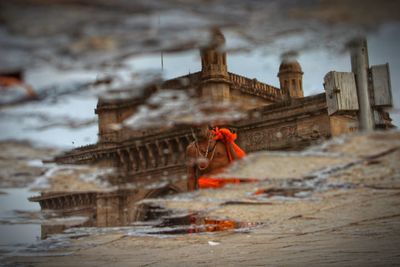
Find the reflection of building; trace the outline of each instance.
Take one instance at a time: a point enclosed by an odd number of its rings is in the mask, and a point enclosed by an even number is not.
[[[302,82],[303,73],[300,64],[296,61],[283,61],[279,68],[278,76],[280,83],[280,88],[275,87],[243,76],[228,72],[226,53],[221,49],[225,41],[223,36],[219,31],[215,31],[213,41],[210,46],[201,50],[201,59],[202,67],[201,71],[163,82],[162,88],[187,90],[194,87],[199,95],[207,95],[218,101],[230,100],[239,101],[250,110],[255,112],[259,115],[229,126],[239,133],[239,143],[249,152],[265,149],[276,150],[298,149],[307,146],[317,139],[329,137],[356,130],[358,126],[355,108],[347,109],[337,109],[339,112],[328,112],[326,99],[333,97],[324,93],[304,98]],[[143,176],[159,177],[160,172],[181,173],[186,146],[191,142],[192,138],[188,128],[181,127],[166,131],[136,131],[125,129],[117,130],[109,125],[120,123],[136,112],[137,105],[142,103],[140,99],[132,98],[119,100],[99,100],[96,110],[99,120],[99,140],[97,144],[79,148],[58,157],[56,161],[62,163],[100,163],[122,168],[135,180]],[[376,127],[383,128],[391,127],[390,119],[385,112],[380,111],[381,117],[376,123]],[[358,101],[345,96],[343,101],[351,102]]]
[[[304,98],[302,82],[303,73],[300,64],[296,61],[285,61],[280,65],[278,75],[280,84],[279,88],[242,76],[228,72],[226,54],[222,48],[225,41],[223,35],[215,30],[213,42],[208,47],[201,50],[202,71],[163,82],[162,88],[187,90],[194,87],[198,95],[208,96],[217,101],[239,101],[252,113],[258,115],[228,126],[239,133],[238,144],[248,152],[263,150],[293,150],[303,148],[319,140],[354,131],[358,128],[357,110],[338,109],[333,112],[328,112],[328,103],[332,96],[324,93]],[[191,132],[188,127],[179,127],[169,130],[117,130],[109,125],[120,123],[136,112],[138,106],[142,101],[138,97],[118,100],[99,100],[96,110],[99,120],[99,143],[92,145],[78,148],[56,158],[56,162],[77,164],[94,163],[118,168],[121,172],[123,182],[134,182],[146,180],[157,181],[163,176],[176,177],[178,181],[169,186],[174,191],[186,191],[185,172],[185,149],[192,140]],[[169,190],[150,190],[135,191],[131,204],[144,197],[162,195]],[[379,110],[380,118],[375,127],[384,128],[391,127],[390,119],[385,112]],[[133,214],[142,212],[129,203],[132,211],[128,221],[138,217]],[[47,207],[43,204],[52,196],[44,196],[39,199],[43,209]],[[114,202],[114,209],[118,210],[118,202]],[[98,225],[113,225],[109,223],[98,223]],[[122,215],[117,221],[123,224]],[[350,98],[344,101],[358,101]]]
[[[67,228],[76,226],[93,227],[125,226],[135,221],[143,221],[149,219],[154,213],[147,204],[143,204],[137,207],[137,202],[146,198],[154,198],[161,195],[163,196],[176,193],[180,190],[173,185],[167,187],[154,190],[139,190],[131,189],[119,190],[112,192],[98,192],[94,191],[76,192],[43,193],[39,196],[30,198],[30,201],[39,202],[42,210],[52,210],[47,217],[47,222],[42,223],[41,235],[43,239],[52,234],[61,232]],[[69,221],[67,219],[81,216],[85,220]],[[68,218],[62,222],[52,221],[56,218]]]

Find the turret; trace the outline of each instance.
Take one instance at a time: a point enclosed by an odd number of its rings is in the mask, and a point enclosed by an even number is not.
[[[225,39],[223,35],[220,30],[214,29],[212,32],[212,38],[210,44],[200,50],[201,56],[202,67],[201,76],[202,82],[201,91],[203,96],[210,96],[214,100],[223,100],[229,98],[229,77],[227,67],[226,57],[226,53],[224,50],[225,43]]]
[[[302,82],[302,78],[303,74],[300,64],[295,60],[283,60],[279,68],[279,72],[277,76],[279,77],[280,85],[283,95],[287,98],[300,98],[304,97]]]

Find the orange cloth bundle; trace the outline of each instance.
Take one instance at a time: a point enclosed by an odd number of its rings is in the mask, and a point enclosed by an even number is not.
[[[221,188],[228,184],[251,183],[258,182],[260,181],[257,179],[253,179],[245,178],[247,179],[233,178],[219,178],[207,177],[203,176],[198,179],[198,188],[200,189],[217,188]]]
[[[243,158],[246,154],[234,141],[236,140],[237,136],[237,134],[233,133],[228,129],[227,128],[223,128],[219,129],[217,126],[212,132],[214,136],[214,140],[220,140],[225,144],[227,153],[230,162],[234,159],[232,155],[231,154],[230,145],[231,145],[236,154],[237,158],[239,159]]]
[[[200,189],[215,188],[221,188],[225,186],[227,184],[238,184],[242,181],[240,179],[236,178],[216,178],[204,177],[200,177],[198,180],[198,186]]]

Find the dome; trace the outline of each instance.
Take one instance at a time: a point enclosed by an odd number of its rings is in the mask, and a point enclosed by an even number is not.
[[[213,41],[219,44],[225,44],[225,38],[223,34],[219,28],[214,28],[213,30],[212,28],[212,33],[211,33]]]
[[[210,39],[208,45],[207,45],[202,49],[219,49],[224,47],[226,41],[224,36],[220,29],[216,28],[212,28],[210,32]]]
[[[279,69],[279,73],[299,73],[303,74],[302,69],[298,61],[295,60],[287,61],[286,60],[281,62]]]

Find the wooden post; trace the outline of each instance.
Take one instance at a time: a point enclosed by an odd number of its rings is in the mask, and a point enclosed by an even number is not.
[[[369,69],[368,57],[367,42],[365,38],[360,38],[352,41],[351,52],[351,63],[352,71],[355,75],[356,82],[359,107],[358,117],[359,119],[359,129],[362,131],[372,131],[374,128],[372,108],[371,106],[368,88],[368,67]]]

